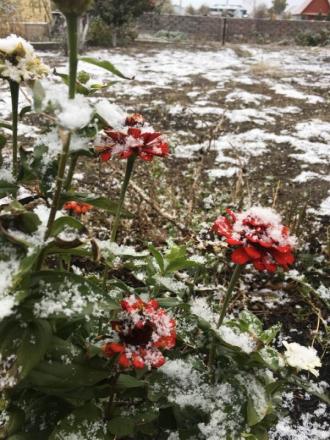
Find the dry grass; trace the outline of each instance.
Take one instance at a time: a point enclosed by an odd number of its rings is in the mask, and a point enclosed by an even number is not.
[[[270,64],[266,62],[261,61],[252,65],[250,68],[250,72],[255,75],[257,76],[261,76],[265,77],[265,76],[273,78],[280,78],[284,76],[284,71],[278,65],[274,64]]]

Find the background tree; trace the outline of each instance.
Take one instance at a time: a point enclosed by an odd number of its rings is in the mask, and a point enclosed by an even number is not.
[[[186,7],[185,12],[188,15],[197,15],[197,11],[190,3],[190,5]]]
[[[209,8],[206,4],[202,4],[199,8],[198,10],[198,14],[204,16],[208,15],[209,13]]]
[[[260,3],[256,8],[254,12],[254,18],[261,19],[267,18],[269,15],[269,11],[267,5],[263,3]]]
[[[94,17],[100,18],[105,24],[111,28],[112,34],[112,43],[114,47],[117,45],[117,39],[118,31],[124,27],[130,25],[134,20],[145,12],[153,10],[156,6],[156,1],[150,0],[94,0],[94,2],[91,11],[91,15]]]
[[[282,15],[286,8],[288,4],[287,5],[287,0],[273,0],[272,5],[272,11],[277,15]]]
[[[156,7],[155,9],[161,14],[174,14],[174,9],[171,0],[160,0],[156,1]]]

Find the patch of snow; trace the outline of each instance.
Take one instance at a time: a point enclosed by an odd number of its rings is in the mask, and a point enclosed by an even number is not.
[[[244,352],[248,354],[256,350],[257,345],[255,340],[248,333],[244,332],[237,333],[233,328],[224,325],[219,328],[218,332],[220,336],[225,342],[229,344],[240,348]]]
[[[293,182],[302,183],[312,180],[324,180],[330,182],[330,177],[329,175],[325,175],[318,173],[310,171],[303,171],[302,173],[297,176],[293,179],[292,180]]]
[[[240,101],[244,103],[257,105],[264,101],[271,100],[271,98],[266,95],[255,93],[248,92],[240,89],[238,89],[226,95],[226,102]]]
[[[291,98],[299,100],[303,100],[311,104],[315,104],[319,103],[324,102],[324,100],[321,96],[315,95],[307,95],[291,86],[282,84],[277,84],[272,87],[272,90],[277,94],[282,95]]]

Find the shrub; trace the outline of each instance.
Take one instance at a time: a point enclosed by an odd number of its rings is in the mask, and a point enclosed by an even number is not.
[[[97,17],[92,19],[89,30],[87,40],[88,44],[93,45],[91,46],[109,47],[112,45],[113,35],[111,27],[104,22],[103,22],[101,18]],[[133,41],[137,38],[138,34],[134,29],[134,26],[129,26],[120,29],[117,33],[117,43],[122,46],[128,44]]]
[[[330,44],[330,31],[326,30],[322,30],[318,32],[308,31],[298,33],[295,39],[296,43],[303,46],[325,46]]]

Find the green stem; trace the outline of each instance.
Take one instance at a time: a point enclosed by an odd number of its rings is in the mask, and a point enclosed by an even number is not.
[[[77,163],[78,159],[78,155],[76,154],[74,155],[72,155],[68,172],[64,186],[64,188],[67,192],[69,190],[71,185],[74,173]]]
[[[79,17],[75,14],[67,14],[66,18],[68,30],[68,35],[69,57],[69,98],[74,99],[76,91],[77,72],[78,64],[78,23]]]
[[[19,91],[19,83],[9,80],[11,94],[12,110],[12,140],[13,148],[12,153],[13,162],[12,167],[13,175],[17,177],[18,167],[18,113]]]
[[[220,316],[217,324],[217,328],[219,328],[222,324],[227,311],[228,306],[234,289],[236,285],[244,266],[242,265],[236,265],[236,266],[232,275],[224,300],[221,310]]]
[[[236,285],[244,266],[242,265],[236,265],[233,273],[226,293],[217,325],[218,329],[222,324],[228,308],[232,295],[234,289]],[[209,352],[208,365],[210,369],[211,375],[214,380],[214,372],[213,368],[216,349],[216,339],[213,335]]]
[[[75,14],[67,14],[66,16],[68,32],[69,58],[69,99],[74,99],[76,91],[76,84],[78,60],[78,16]],[[48,221],[45,235],[45,239],[49,238],[56,214],[59,207],[60,199],[63,186],[66,166],[69,154],[71,139],[72,135],[69,132],[65,141],[62,147],[62,151],[60,155],[59,164],[54,195]]]
[[[126,193],[128,186],[132,173],[135,161],[137,156],[134,154],[128,158],[124,180],[122,185],[120,198],[116,213],[111,236],[111,241],[116,241],[117,232],[120,220],[121,213]]]
[[[62,190],[63,184],[66,165],[70,147],[71,137],[71,133],[68,133],[65,141],[63,145],[62,151],[60,155],[58,172],[57,174],[55,191],[50,212],[48,220],[46,233],[45,235],[45,239],[48,239],[50,235],[51,229],[55,219],[56,213],[59,207],[60,198]]]

